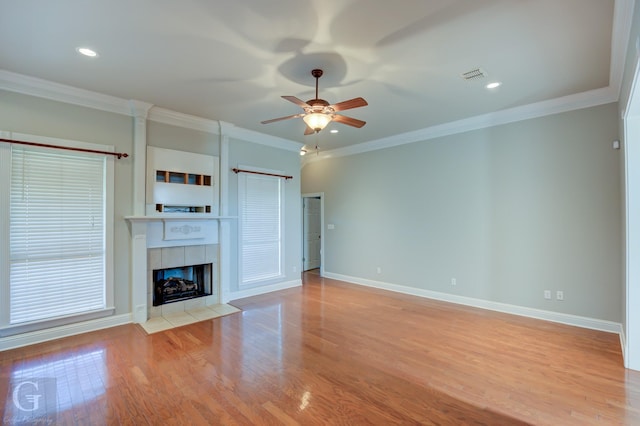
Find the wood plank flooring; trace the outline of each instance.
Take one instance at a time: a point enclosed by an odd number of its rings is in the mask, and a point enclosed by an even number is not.
[[[30,419],[65,425],[131,424],[136,425],[194,424],[379,425],[402,424],[547,425],[640,424],[640,373],[623,369],[618,335],[577,328],[356,286],[306,273],[302,287],[233,302],[242,312],[148,335],[138,325],[128,325],[0,353],[0,413],[5,425],[30,420],[12,401],[17,384],[54,377],[56,398],[50,410]]]

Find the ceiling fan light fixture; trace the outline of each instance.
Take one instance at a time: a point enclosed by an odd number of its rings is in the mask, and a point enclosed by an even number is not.
[[[312,129],[316,132],[320,131],[326,127],[332,119],[331,115],[326,114],[317,112],[307,114],[303,117],[303,121],[307,124],[308,127]]]
[[[302,118],[306,125],[304,135],[310,135],[314,133],[318,133],[326,127],[332,121],[358,128],[363,126],[367,123],[364,121],[345,116],[337,113],[345,110],[361,107],[368,105],[365,99],[359,97],[333,104],[329,104],[326,100],[318,98],[318,80],[324,72],[320,69],[313,69],[312,76],[316,79],[315,86],[315,98],[305,102],[294,96],[282,96],[282,98],[297,105],[303,109],[303,113],[261,121],[262,124],[267,124],[279,121],[297,118]]]

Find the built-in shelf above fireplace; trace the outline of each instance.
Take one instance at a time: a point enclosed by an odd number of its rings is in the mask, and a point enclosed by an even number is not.
[[[208,175],[183,172],[175,172],[163,170],[155,170],[156,176],[156,182],[172,183],[190,185],[211,186],[212,182],[212,176]]]
[[[198,215],[218,214],[218,200],[219,188],[218,181],[219,158],[214,156],[147,146],[147,170],[146,215],[152,215],[158,213],[174,214],[178,213]]]

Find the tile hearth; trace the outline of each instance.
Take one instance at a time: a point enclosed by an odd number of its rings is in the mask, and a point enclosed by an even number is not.
[[[186,325],[235,313],[242,311],[232,305],[224,304],[217,304],[204,307],[200,307],[192,310],[170,313],[161,316],[148,319],[145,323],[140,324],[147,333],[151,334]]]

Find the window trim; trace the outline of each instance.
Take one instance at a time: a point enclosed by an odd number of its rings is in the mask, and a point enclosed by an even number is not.
[[[9,240],[10,185],[0,185],[0,337],[18,334],[98,318],[110,316],[115,313],[114,300],[114,238],[115,170],[114,157],[110,155],[105,155],[105,282],[105,308],[99,310],[14,325],[10,325],[9,273],[10,257]],[[71,147],[115,152],[115,146],[95,144],[87,142],[11,132],[0,131],[0,136],[5,139],[26,140],[63,147]],[[1,143],[0,148],[0,182],[10,182],[11,170],[11,143]],[[56,149],[54,148],[31,148],[35,149]]]

